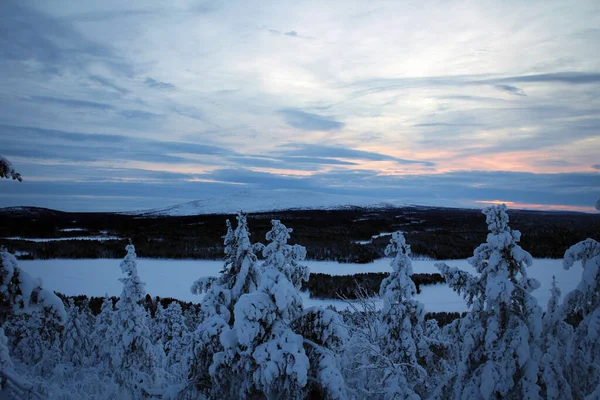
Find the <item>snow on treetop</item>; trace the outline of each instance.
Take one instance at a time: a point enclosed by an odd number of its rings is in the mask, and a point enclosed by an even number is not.
[[[393,233],[390,242],[387,246],[384,253],[388,256],[396,254],[403,254],[409,256],[411,251],[410,250],[410,245],[407,244],[404,236],[402,232],[398,231]]]
[[[290,239],[290,234],[293,230],[284,226],[279,220],[272,220],[271,222],[272,226],[272,230],[266,233],[266,239],[272,242],[280,244],[286,244],[288,239]]]
[[[123,273],[131,275],[134,274],[138,274],[136,270],[133,269],[137,267],[136,258],[135,247],[130,244],[126,246],[127,254],[124,259],[121,263],[120,266]]]
[[[126,299],[131,299],[131,301],[136,302],[141,301],[145,295],[145,283],[141,281],[137,270],[137,266],[135,248],[132,244],[126,246],[127,253],[120,265],[121,271],[127,276],[118,279],[124,284],[120,302]]]
[[[380,289],[380,294],[383,298],[384,302],[384,312],[387,312],[396,305],[412,298],[416,293],[416,288],[413,281],[410,277],[413,273],[412,263],[409,257],[410,251],[410,247],[407,243],[402,232],[398,231],[393,233],[389,244],[384,251],[387,256],[394,255],[394,259],[389,263],[392,268],[392,273],[381,282]]]
[[[505,231],[509,231],[510,229],[508,225],[509,220],[507,212],[507,207],[505,204],[495,205],[485,207],[481,212],[486,215],[486,222],[488,226],[489,231],[495,234]]]
[[[306,249],[304,246],[287,244],[292,229],[287,227],[278,220],[271,220],[272,228],[266,235],[266,239],[271,242],[262,248],[262,252],[265,259],[265,264],[272,266],[286,275],[290,282],[299,289],[304,281],[308,281],[309,272],[307,267],[300,264],[306,257]]]
[[[557,276],[553,276],[551,284],[550,293],[551,291],[551,296],[548,301],[547,306],[548,315],[554,313],[558,309],[560,302],[559,300],[561,296],[561,291],[557,284],[556,277]]]
[[[469,263],[479,272],[489,269],[490,265],[495,265],[500,262],[502,257],[500,253],[505,250],[509,250],[512,260],[517,263],[509,263],[509,274],[513,277],[519,272],[525,277],[527,276],[523,267],[529,267],[533,264],[533,259],[529,253],[521,248],[518,244],[522,234],[517,230],[512,230],[508,225],[509,220],[507,212],[507,208],[505,204],[488,206],[481,211],[486,215],[486,221],[489,231],[486,242],[475,249],[473,256],[468,259]],[[532,281],[527,283],[536,286],[536,283]]]

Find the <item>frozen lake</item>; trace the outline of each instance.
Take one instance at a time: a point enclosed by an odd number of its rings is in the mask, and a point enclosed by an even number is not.
[[[106,294],[118,296],[123,285],[117,280],[122,276],[119,266],[121,259],[55,259],[47,260],[19,261],[19,265],[34,277],[40,277],[47,288],[69,295],[102,296]],[[198,260],[168,260],[139,258],[138,268],[141,279],[146,283],[147,292],[153,296],[172,297],[187,301],[197,302],[202,298],[192,294],[189,289],[193,282],[201,276],[217,276],[223,265],[222,261]],[[563,295],[575,288],[581,279],[582,269],[579,262],[571,270],[565,271],[562,266],[562,259],[535,259],[533,265],[529,270],[529,275],[538,279],[542,286],[533,293],[544,309],[550,295],[549,290],[553,274],[557,279]],[[462,298],[444,284],[432,286],[422,286],[417,299],[424,304],[426,310],[431,312],[450,311],[466,311],[466,305]],[[390,272],[389,259],[380,259],[368,264],[342,264],[330,261],[306,261],[311,272],[335,275],[348,275],[367,272]],[[324,300],[312,299],[305,293],[305,306],[320,305],[325,306],[331,304],[338,308],[347,308],[348,304],[344,301],[331,299]],[[434,273],[438,271],[433,265],[440,261],[422,260],[413,260],[414,273]],[[451,260],[446,262],[450,265],[475,273],[466,260]],[[380,306],[382,301],[373,299]]]

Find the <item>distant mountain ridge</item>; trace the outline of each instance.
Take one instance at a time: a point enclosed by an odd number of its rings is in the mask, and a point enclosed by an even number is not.
[[[453,207],[434,205],[416,204],[406,199],[379,199],[370,197],[332,194],[306,190],[258,190],[246,189],[232,192],[222,195],[215,195],[188,202],[157,208],[128,211],[112,212],[87,210],[83,211],[64,211],[40,207],[28,206],[17,206],[0,208],[0,215],[9,215],[15,217],[39,217],[72,214],[113,214],[146,217],[176,217],[201,215],[234,214],[241,210],[248,213],[273,212],[293,210],[340,210],[356,208],[383,209],[406,207],[428,209],[443,209],[447,208],[475,210],[480,207]],[[510,212],[521,211],[528,211],[543,214],[581,214],[577,211],[533,210],[510,209]]]
[[[394,202],[378,201],[372,198],[354,196],[334,195],[310,191],[292,190],[242,190],[223,196],[215,196],[162,208],[125,212],[121,214],[147,216],[185,216],[211,214],[232,214],[241,210],[249,213],[260,212],[294,210],[340,209],[356,207],[382,208],[400,206],[404,204]]]
[[[50,216],[54,216],[58,214],[64,214],[65,212],[48,208],[28,206],[16,206],[10,207],[0,208],[0,214],[9,214],[13,216],[28,217]]]

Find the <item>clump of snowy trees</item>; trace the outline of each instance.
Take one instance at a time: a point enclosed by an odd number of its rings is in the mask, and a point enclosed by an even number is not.
[[[307,268],[301,264],[307,254],[302,246],[287,244],[291,231],[278,221],[273,221],[271,230],[267,234],[268,245],[261,248],[265,261],[259,264],[250,241],[246,217],[240,213],[235,232],[228,221],[228,232],[225,238],[225,265],[220,277],[199,279],[192,287],[194,293],[206,292],[202,305],[204,321],[194,333],[194,362],[191,386],[187,388],[190,399],[202,395],[209,397],[228,396],[232,398],[304,398],[311,390],[333,398],[345,397],[345,386],[342,380],[337,351],[346,338],[346,332],[338,315],[334,311],[315,308],[303,309],[299,288],[308,278]]]
[[[468,260],[475,275],[442,263],[436,265],[450,287],[463,295],[470,311],[442,328],[433,320],[426,321],[424,307],[417,300],[409,245],[400,231],[393,234],[386,250],[392,269],[379,288],[384,307],[377,309],[365,290],[356,294],[359,300],[350,303],[355,312],[342,316],[333,309],[305,308],[300,290],[310,273],[304,264],[306,249],[290,242],[292,230],[275,219],[264,244],[252,243],[246,215],[239,213],[235,227],[227,220],[223,269],[218,277],[199,278],[190,289],[199,296],[200,312],[184,312],[178,302],[148,310],[144,284],[138,271],[134,245],[128,245],[121,266],[123,290],[117,303],[106,297],[98,314],[94,316],[85,302],[63,301],[18,267],[16,259],[6,251],[0,251],[0,398],[192,399],[205,398],[244,399],[499,399],[600,399],[600,243],[590,239],[574,245],[564,255],[565,270],[580,262],[584,272],[578,287],[563,298],[557,281],[553,281],[545,314],[531,293],[541,285],[526,272],[534,260],[519,244],[520,233],[510,228],[505,205],[483,209],[490,234]]]
[[[470,313],[452,326],[462,345],[457,350],[457,368],[451,383],[452,391],[455,399],[472,398],[538,398],[540,388],[537,381],[539,367],[537,361],[538,348],[541,331],[541,310],[531,292],[539,287],[539,282],[527,276],[527,269],[533,262],[532,257],[518,245],[520,232],[509,229],[506,207],[502,205],[484,209],[489,231],[487,241],[474,250],[474,256],[467,260],[480,275],[475,276],[442,263],[437,265],[451,287],[462,294],[470,307]]]

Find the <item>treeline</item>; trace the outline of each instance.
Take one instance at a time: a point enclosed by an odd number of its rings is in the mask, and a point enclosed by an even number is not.
[[[151,318],[156,318],[159,307],[166,310],[171,304],[176,303],[181,307],[182,313],[190,325],[198,322],[196,316],[200,314],[201,310],[201,303],[196,303],[183,301],[175,298],[167,297],[151,296],[147,293],[142,304]],[[71,304],[79,308],[81,312],[88,312],[95,317],[101,313],[103,303],[107,298],[115,309],[119,300],[119,296],[101,297],[81,295],[75,296],[68,296],[58,292],[54,293],[66,304]],[[425,320],[435,320],[441,328],[464,315],[466,313],[452,312],[427,312],[425,315]],[[365,310],[352,311],[342,310],[338,313],[347,321],[353,323],[357,320],[364,317],[359,314],[365,314]],[[347,299],[357,299],[356,293]]]
[[[224,220],[233,216],[225,215],[204,215],[177,217],[145,217],[106,213],[66,213],[43,209],[26,209],[18,213],[0,210],[0,244],[22,259],[83,258],[120,258],[123,246],[131,238],[140,253],[149,258],[200,259],[221,259],[223,252],[222,236],[225,232]],[[385,209],[302,210],[249,214],[252,225],[251,237],[261,240],[269,229],[270,219],[279,219],[294,230],[293,241],[306,247],[309,259],[338,261],[344,263],[369,263],[384,256],[384,248],[389,242],[390,236],[373,237],[385,232],[403,231],[415,254],[435,259],[463,259],[472,255],[472,249],[484,240],[487,234],[476,210],[427,207],[405,207]],[[600,240],[600,215],[554,212],[510,211],[512,225],[523,233],[523,243],[535,258],[560,258],[571,244],[589,238]],[[57,238],[104,235],[117,237],[122,239],[97,241],[71,240],[40,242],[5,239],[10,237],[33,238]],[[79,231],[67,231],[74,228],[83,229]]]
[[[0,246],[4,246],[10,251],[17,254],[19,259],[81,259],[114,258],[122,257],[122,249],[128,243],[128,239],[110,240],[81,240],[74,239],[67,240],[40,242],[34,242],[23,240],[0,240]],[[160,238],[143,238],[141,241],[138,236],[137,246],[146,258],[195,259],[221,259],[223,252],[223,244],[203,245],[194,242],[194,238],[183,238],[179,241]]]
[[[379,292],[382,280],[390,274],[388,273],[362,273],[351,275],[331,275],[320,273],[311,273],[308,281],[303,283],[303,290],[308,291],[312,298],[331,299],[356,299],[361,293],[370,297],[379,296]],[[411,276],[416,288],[417,293],[421,292],[421,286],[445,283],[443,276],[438,273],[416,273]]]

